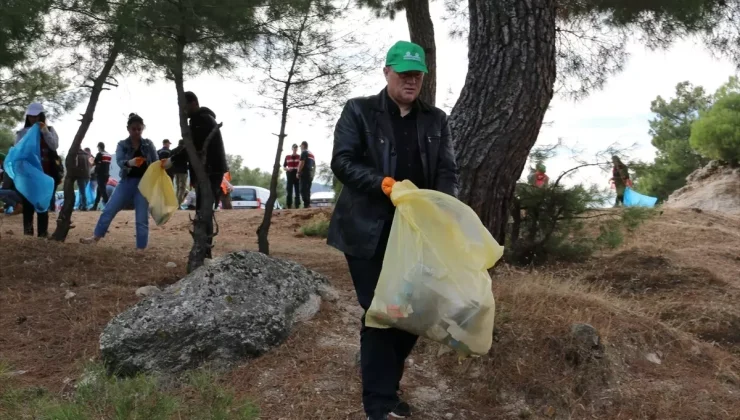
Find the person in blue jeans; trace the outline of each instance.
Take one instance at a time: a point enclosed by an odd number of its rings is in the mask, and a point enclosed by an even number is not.
[[[105,236],[112,221],[118,212],[124,208],[126,204],[133,201],[135,210],[136,242],[137,249],[146,249],[148,242],[148,203],[139,190],[139,183],[150,164],[160,164],[157,151],[152,141],[141,137],[145,128],[143,119],[133,112],[129,117],[127,126],[129,134],[128,138],[119,142],[116,151],[116,160],[121,169],[119,183],[101,215],[95,228],[93,237],[80,240],[84,244],[92,244],[97,242]]]

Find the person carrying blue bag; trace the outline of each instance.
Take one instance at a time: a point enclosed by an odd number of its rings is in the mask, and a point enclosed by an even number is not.
[[[33,218],[37,215],[38,237],[48,237],[48,211],[53,199],[56,181],[60,174],[56,160],[58,158],[57,151],[59,142],[57,134],[53,127],[47,126],[43,105],[39,103],[32,103],[28,107],[25,118],[24,128],[16,133],[15,145],[10,151],[6,160],[6,170],[13,180],[17,191],[22,196],[24,235],[34,236]]]

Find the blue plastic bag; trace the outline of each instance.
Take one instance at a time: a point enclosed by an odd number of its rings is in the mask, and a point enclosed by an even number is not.
[[[626,187],[624,195],[624,205],[627,207],[654,207],[658,200],[656,197],[652,197],[640,194],[633,190],[629,187]]]
[[[54,192],[54,179],[44,173],[41,163],[41,135],[38,123],[34,124],[17,144],[11,148],[6,157],[4,166],[7,173],[14,182],[17,191],[33,205],[36,212],[43,213],[47,212]]]
[[[88,181],[85,190],[85,198],[86,196],[88,210],[92,208],[94,204],[95,198],[95,194],[92,188],[92,183]],[[75,190],[75,203],[74,208],[79,209],[80,207],[80,195],[79,190]]]

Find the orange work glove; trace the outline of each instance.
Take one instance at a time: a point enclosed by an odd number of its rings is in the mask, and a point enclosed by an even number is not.
[[[146,158],[142,157],[137,157],[135,158],[134,158],[136,166],[139,167],[146,163]]]
[[[382,190],[386,195],[390,197],[392,190],[393,185],[397,182],[392,178],[390,177],[385,177],[382,182],[381,186]]]

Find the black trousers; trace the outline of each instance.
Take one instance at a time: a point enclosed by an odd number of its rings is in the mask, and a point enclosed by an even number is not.
[[[34,236],[34,214],[37,214],[38,237],[46,237],[48,234],[48,224],[49,216],[48,211],[43,213],[36,213],[33,204],[24,197],[22,197],[23,209],[23,217],[24,235],[30,236]]]
[[[382,416],[393,410],[399,402],[398,392],[400,382],[404,372],[405,361],[411,352],[419,336],[395,328],[383,329],[372,328],[364,326],[364,316],[360,333],[361,350],[360,354],[363,390],[362,395],[364,409],[368,416]],[[366,312],[370,306],[381,271],[391,223],[387,222],[378,247],[374,256],[370,259],[363,259],[346,255],[350,272],[359,303]]]
[[[313,178],[304,175],[300,177],[299,182],[300,180],[300,191],[302,199],[304,204],[304,208],[309,208],[311,201],[310,199],[312,183],[313,183]]]
[[[97,188],[96,197],[93,208],[95,210],[97,210],[102,197],[103,204],[106,205],[109,199],[107,192],[107,183],[109,179],[109,176],[97,176]]]
[[[212,192],[214,196],[214,205],[216,209],[220,198],[221,189],[221,185],[223,178],[223,174],[209,174],[209,181]],[[207,234],[209,235],[208,242],[209,245],[212,245],[213,239],[212,237],[213,233],[213,224],[209,224],[209,229],[208,227]],[[196,211],[200,211],[201,203],[199,199],[196,194]],[[211,251],[209,250],[207,257],[211,259]],[[197,181],[195,181],[196,191],[197,193]]]
[[[289,171],[286,173],[287,177],[287,208],[291,208],[293,204],[293,195],[295,192],[295,208],[300,208],[301,201],[300,192],[299,181],[297,177],[297,171]]]

